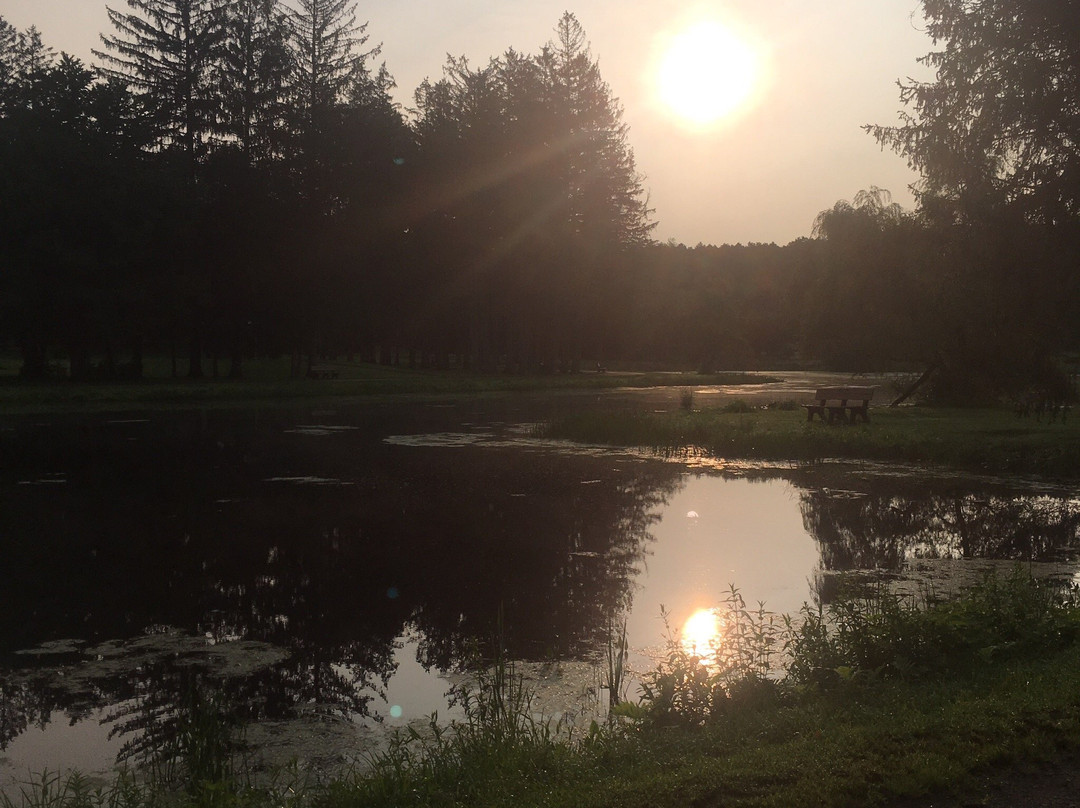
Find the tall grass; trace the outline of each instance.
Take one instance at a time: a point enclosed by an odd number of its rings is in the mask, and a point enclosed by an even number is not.
[[[400,806],[405,805],[468,805],[502,789],[507,778],[538,785],[578,766],[574,737],[561,723],[534,710],[535,697],[512,662],[500,653],[489,667],[478,672],[476,682],[461,694],[465,719],[443,726],[433,714],[425,727],[408,726],[390,742],[389,748],[369,758],[369,768],[334,783],[318,801],[322,805]]]
[[[214,711],[212,698],[193,701],[171,753],[178,756],[169,778],[140,782],[125,774],[108,788],[93,787],[86,778],[45,774],[19,797],[3,797],[1,808],[122,808],[203,805],[225,808],[401,806],[569,805],[671,806],[720,803],[722,794],[738,794],[744,806],[860,805],[960,782],[975,767],[1021,755],[1050,755],[1063,746],[1080,746],[1080,652],[1080,608],[1075,591],[1039,584],[1019,569],[1007,578],[989,577],[950,601],[895,596],[883,589],[858,593],[787,618],[748,605],[733,587],[720,602],[722,631],[706,652],[688,651],[672,631],[667,653],[644,679],[638,700],[614,705],[616,720],[578,736],[537,711],[533,694],[501,650],[462,695],[464,718],[447,726],[434,715],[426,725],[409,726],[366,768],[318,789],[253,787],[235,765],[234,736],[204,723]],[[625,628],[615,625],[611,633],[607,684],[616,686],[626,646]]]
[[[609,695],[609,715],[613,715],[614,709],[623,701],[626,675],[626,665],[628,654],[627,620],[624,615],[620,620],[611,622],[608,628],[606,646],[606,677],[604,685]]]
[[[923,605],[914,596],[893,594],[882,589],[867,597],[844,597],[823,609],[804,606],[797,619],[786,618],[787,680],[793,684],[835,685],[840,681],[870,677],[893,677],[912,679],[965,670],[1019,656],[1036,656],[1058,650],[1080,639],[1080,614],[1076,590],[1040,582],[1019,568],[1007,577],[988,576],[957,598]]]
[[[704,726],[731,716],[733,712],[759,709],[806,692],[807,688],[829,689],[853,683],[894,678],[911,681],[963,673],[980,666],[1056,652],[1080,640],[1080,601],[1076,590],[1041,583],[1019,568],[1007,577],[988,576],[953,600],[942,601],[892,593],[882,586],[871,592],[845,596],[825,607],[804,606],[798,616],[776,615],[762,605],[750,610],[734,586],[720,604],[720,630],[707,649],[688,648],[669,627],[666,653],[654,670],[642,677],[640,702],[616,707],[618,714],[655,725]]]
[[[739,591],[733,585],[719,606],[719,632],[710,640],[706,649],[686,648],[678,634],[670,628],[668,613],[661,611],[667,633],[666,654],[655,669],[644,676],[641,685],[641,698],[636,706],[623,708],[622,714],[653,724],[666,725],[701,726],[739,709],[757,708],[775,700],[778,687],[776,676],[779,650],[784,645],[783,620],[759,603],[757,609],[749,609]]]

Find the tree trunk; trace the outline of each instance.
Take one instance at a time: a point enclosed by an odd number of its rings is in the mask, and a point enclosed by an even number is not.
[[[130,376],[134,380],[141,380],[143,377],[144,369],[143,346],[141,337],[136,337],[133,343]]]
[[[69,360],[70,368],[70,379],[80,381],[87,381],[90,377],[90,361],[89,352],[84,348],[78,348],[71,351]]]
[[[231,353],[230,358],[230,365],[228,374],[228,378],[234,380],[242,378],[242,351],[238,348],[234,348]]]
[[[194,379],[201,379],[204,375],[202,367],[202,344],[201,335],[197,332],[192,334],[189,348],[189,366],[188,377]]]
[[[109,380],[115,380],[117,376],[117,368],[114,351],[111,340],[106,340],[106,354],[104,368],[104,377]]]
[[[938,368],[940,364],[938,361],[929,366],[919,378],[903,392],[899,397],[889,404],[889,408],[897,407],[914,393],[917,389],[923,385]]]
[[[22,364],[19,375],[22,380],[43,380],[47,376],[46,353],[43,346],[38,340],[26,338],[21,343]]]

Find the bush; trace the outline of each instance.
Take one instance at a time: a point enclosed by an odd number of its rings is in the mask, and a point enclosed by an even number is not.
[[[641,712],[626,711],[625,714],[637,715],[652,724],[700,726],[733,711],[755,709],[776,700],[780,692],[777,682],[770,677],[773,672],[773,661],[783,641],[782,620],[759,604],[757,610],[749,610],[737,589],[732,586],[719,611],[720,632],[704,653],[687,649],[669,626],[667,612],[661,612],[667,628],[667,655],[655,670],[642,678]]]
[[[803,606],[799,621],[787,619],[787,679],[796,684],[826,684],[869,676],[921,677],[940,671],[961,669],[1010,656],[1045,653],[1056,650],[1077,638],[1079,628],[1075,590],[1063,590],[1036,580],[1019,568],[1005,579],[990,575],[955,599],[922,606],[912,596],[900,596],[881,590],[868,597],[844,597],[825,609]]]

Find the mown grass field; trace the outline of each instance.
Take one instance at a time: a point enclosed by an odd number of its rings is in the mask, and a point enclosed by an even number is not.
[[[62,380],[34,383],[23,383],[16,378],[17,366],[9,361],[4,374],[0,363],[0,412],[10,414],[65,411],[103,411],[119,409],[163,409],[187,406],[237,406],[358,397],[408,395],[475,395],[522,391],[603,390],[624,387],[646,387],[761,383],[767,377],[742,373],[699,374],[670,372],[625,373],[621,372],[530,375],[427,370],[387,367],[359,362],[331,361],[318,363],[318,367],[337,372],[338,378],[291,378],[288,358],[247,361],[242,380],[170,378],[167,367],[159,360],[148,361],[147,378],[141,381],[77,383]]]

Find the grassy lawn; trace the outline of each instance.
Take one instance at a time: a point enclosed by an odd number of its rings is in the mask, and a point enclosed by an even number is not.
[[[941,682],[884,683],[862,690],[836,691],[785,707],[737,716],[720,725],[698,731],[670,730],[626,742],[610,750],[604,766],[587,767],[552,789],[537,782],[522,790],[507,788],[515,797],[496,791],[473,805],[556,805],[641,807],[724,806],[763,808],[885,805],[898,798],[961,790],[974,784],[974,776],[992,767],[1053,760],[1060,749],[1080,745],[1080,708],[1076,696],[1080,682],[1080,654],[1075,649],[1047,661],[1016,663]]]
[[[62,380],[38,383],[20,383],[11,365],[6,376],[0,372],[0,412],[13,414],[38,412],[168,408],[178,406],[220,406],[372,396],[405,395],[474,394],[522,391],[549,391],[635,387],[761,383],[768,377],[741,373],[700,374],[667,372],[625,373],[620,372],[535,375],[473,373],[464,371],[413,370],[358,362],[332,361],[317,365],[339,373],[336,379],[289,378],[289,360],[285,358],[247,362],[243,380],[170,378],[167,367],[159,361],[149,360],[146,380],[129,382],[73,383]]]
[[[1059,477],[1080,476],[1080,416],[1049,423],[1018,417],[1004,409],[966,409],[926,407],[872,408],[871,424],[831,426],[816,420],[808,424],[803,409],[729,407],[690,412],[581,414],[547,425],[547,436],[603,444],[648,447],[667,452],[693,446],[723,457],[810,461],[832,458],[845,458],[947,465],[992,473],[1035,474]]]

